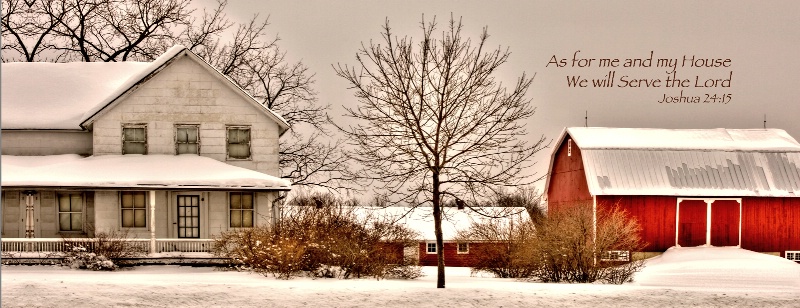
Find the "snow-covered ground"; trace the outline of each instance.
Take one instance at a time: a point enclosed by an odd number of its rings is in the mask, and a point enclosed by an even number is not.
[[[435,289],[435,268],[425,268],[427,276],[414,280],[384,280],[364,279],[348,280],[297,278],[286,281],[243,272],[221,271],[215,269],[172,266],[143,266],[115,272],[95,272],[74,270],[51,266],[2,266],[2,307],[317,307],[530,307],[541,306],[564,307],[665,307],[686,306],[739,307],[800,307],[800,265],[784,259],[733,248],[672,248],[661,256],[649,260],[646,268],[636,275],[636,282],[620,285],[588,284],[549,284],[493,278],[487,275],[470,276],[468,268],[447,268],[447,289]]]

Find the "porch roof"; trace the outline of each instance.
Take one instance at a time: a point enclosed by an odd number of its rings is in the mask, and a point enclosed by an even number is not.
[[[1,168],[0,184],[5,188],[32,188],[36,187],[98,189],[143,189],[218,190],[256,190],[265,191],[290,190],[290,181],[248,169],[231,165],[206,157],[194,155],[107,155],[84,157],[74,154],[44,156],[18,156],[4,155],[0,158]]]

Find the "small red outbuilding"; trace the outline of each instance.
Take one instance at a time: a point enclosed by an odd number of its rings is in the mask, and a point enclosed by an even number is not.
[[[626,210],[642,227],[641,236],[647,244],[645,252],[662,252],[673,246],[736,246],[754,251],[772,253],[800,262],[800,144],[782,129],[667,129],[573,127],[563,130],[551,155],[546,187],[549,211],[556,211],[569,204],[590,203],[597,209],[616,205]]]

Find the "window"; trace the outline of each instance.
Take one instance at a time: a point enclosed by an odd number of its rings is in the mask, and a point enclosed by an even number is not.
[[[176,154],[199,154],[199,125],[176,125],[175,130],[176,134],[175,138]]]
[[[239,126],[231,126],[227,128],[227,155],[228,159],[249,159],[251,155],[250,150],[250,140],[251,136],[249,127]]]
[[[458,243],[457,246],[457,253],[460,254],[468,254],[469,252],[469,244],[467,243]]]
[[[134,125],[123,125],[122,144],[123,142],[122,150],[122,154],[147,154],[147,132],[146,125],[142,124],[138,124]]]
[[[253,227],[254,221],[254,217],[253,194],[245,192],[231,192],[229,198],[230,210],[230,227],[234,228],[247,227]]]
[[[60,231],[83,231],[82,220],[83,198],[81,193],[58,193],[58,206],[59,228]]]
[[[616,250],[612,251],[607,251],[601,254],[601,261],[623,261],[621,262],[629,261],[630,259],[629,251],[620,251]]]
[[[131,228],[146,228],[146,215],[147,209],[146,192],[140,191],[126,191],[121,193],[121,207],[122,227]]]
[[[800,251],[786,251],[785,253],[786,259],[798,262],[800,262]]]
[[[437,248],[436,243],[427,243],[427,247],[426,250],[427,254],[433,254],[437,253]]]

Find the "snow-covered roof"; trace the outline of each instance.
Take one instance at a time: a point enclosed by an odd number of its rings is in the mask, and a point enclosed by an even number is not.
[[[251,170],[231,165],[206,157],[194,155],[108,155],[84,157],[74,154],[46,156],[17,156],[3,155],[0,185],[7,187],[59,187],[92,188],[191,189],[232,189],[255,190],[289,190],[291,184],[286,180]]]
[[[284,133],[289,127],[288,122],[279,115],[257,101],[232,81],[183,46],[177,45],[172,47],[152,62],[85,62],[63,63],[37,63],[31,62],[3,63],[0,99],[2,103],[2,117],[0,121],[3,129],[54,129],[79,130],[86,126],[92,119],[126,93],[181,54],[187,54],[221,76],[224,80],[276,121]]]
[[[442,231],[444,241],[450,241],[455,240],[458,231],[468,229],[473,222],[484,222],[488,219],[494,219],[498,220],[502,223],[508,223],[513,220],[525,219],[528,215],[524,208],[520,207],[481,207],[474,210],[468,209],[458,210],[457,208],[443,207]],[[389,218],[398,223],[405,226],[418,233],[422,240],[429,241],[435,240],[433,213],[433,207],[418,207],[414,208],[400,207],[389,207],[385,208],[360,208],[357,210],[379,217]],[[488,216],[503,216],[498,218],[491,218]],[[475,211],[485,214],[486,216],[480,214]]]
[[[590,195],[642,195],[739,197],[748,196],[793,197],[800,196],[800,144],[783,130],[777,129],[697,129],[687,130],[620,128],[565,128],[558,145],[570,136],[579,149]],[[551,173],[558,147],[553,150],[550,163]]]
[[[0,97],[2,104],[1,123],[3,129],[62,129],[77,130],[81,129],[80,124],[85,112],[93,108],[122,86],[132,75],[139,74],[147,69],[150,64],[141,62],[126,62],[50,63],[21,63],[3,63]]]
[[[711,129],[670,129],[648,128],[617,128],[595,127],[571,127],[564,130],[582,150],[589,149],[660,149],[685,150],[755,151],[761,152],[770,151],[783,151],[800,152],[800,144],[782,129],[727,129],[723,128]]]

